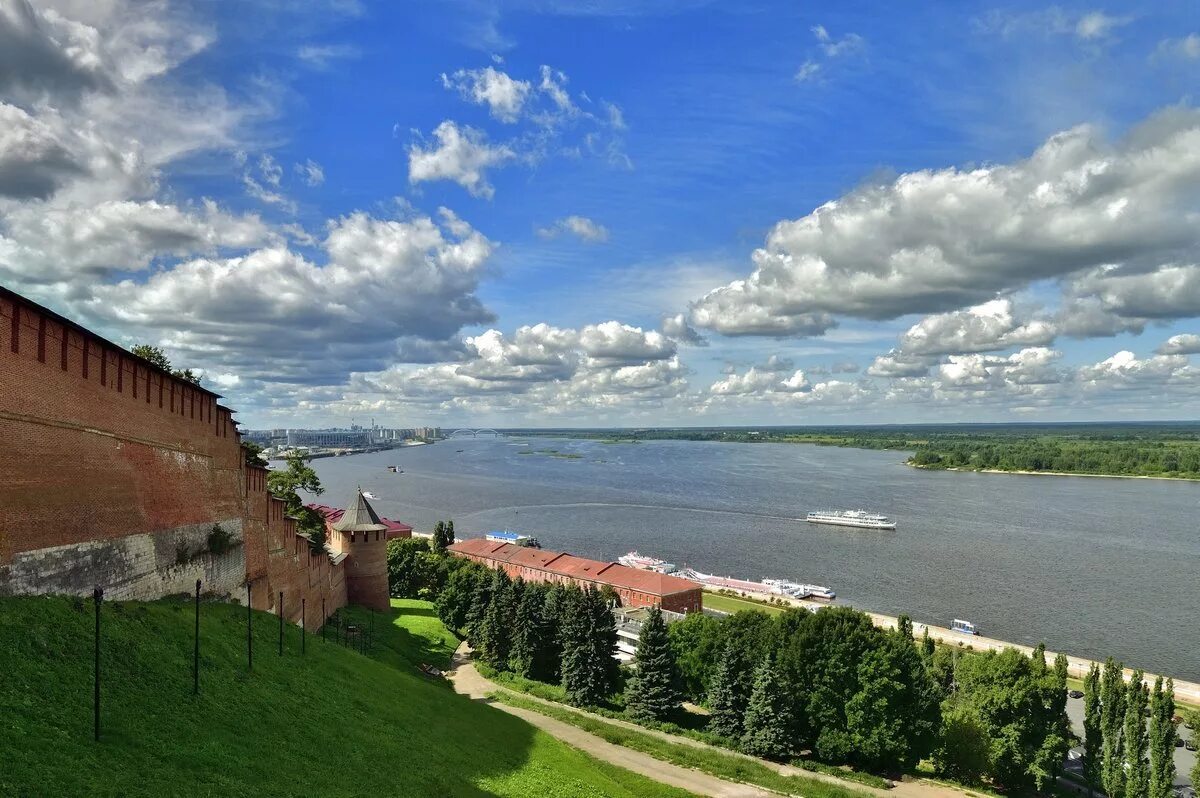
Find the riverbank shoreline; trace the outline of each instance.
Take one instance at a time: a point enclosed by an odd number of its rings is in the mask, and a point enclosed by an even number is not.
[[[1112,479],[1134,479],[1189,482],[1200,482],[1200,478],[1146,475],[1098,474],[1052,471],[1010,470],[996,469],[979,469],[955,467],[940,467],[916,464],[905,460],[904,464],[915,469],[927,471],[945,471],[965,473],[978,473],[1012,475],[1053,476],[1078,477]]]
[[[977,635],[969,635],[946,628],[913,620],[914,635],[919,638],[927,631],[934,642],[982,651],[999,651],[1010,647],[1029,657],[1035,649],[1029,646]],[[818,609],[822,607],[851,605],[801,599],[726,589],[720,590],[704,585],[703,592],[717,594],[735,594],[756,603],[772,600],[807,609]],[[1200,708],[1200,683],[1175,679],[1175,693],[1177,701]],[[1103,667],[1103,663],[1067,654],[1068,677],[1083,680],[1093,664]],[[851,607],[867,615],[878,628],[895,629],[898,622],[897,617]],[[1058,652],[1045,651],[1047,664],[1052,665]],[[1158,674],[1144,673],[1144,680],[1147,685],[1151,685]],[[1123,675],[1127,681],[1131,679],[1135,669],[1126,667]]]

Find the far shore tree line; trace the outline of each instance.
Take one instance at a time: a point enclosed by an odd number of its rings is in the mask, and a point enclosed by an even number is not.
[[[581,431],[555,431],[551,434],[602,439],[610,442],[664,440],[759,443],[771,442],[800,443],[856,448],[912,451],[909,463],[922,468],[1046,472],[1130,476],[1165,476],[1200,479],[1200,427],[1194,424],[1083,424],[1070,426],[1046,424],[954,425],[923,424],[870,427],[839,427],[691,428]]]
[[[803,754],[829,764],[847,764],[874,773],[903,774],[927,761],[938,775],[967,785],[986,785],[1009,792],[1045,791],[1055,782],[1076,739],[1067,717],[1067,660],[1061,655],[1049,666],[1042,646],[1027,657],[1014,648],[992,653],[935,644],[927,636],[914,640],[912,622],[903,616],[897,630],[880,629],[863,613],[847,607],[826,607],[815,613],[795,607],[775,616],[751,609],[720,618],[696,612],[668,626],[656,610],[642,624],[634,669],[617,666],[613,593],[511,579],[505,572],[444,554],[428,539],[390,541],[387,553],[392,595],[432,599],[444,624],[468,640],[485,667],[561,688],[560,701],[623,712],[634,721],[696,727],[718,744],[781,762]],[[1085,777],[1091,787],[1118,798],[1171,798],[1175,736],[1173,686],[1169,681],[1150,690],[1123,685],[1117,665],[1102,684],[1090,675],[1086,694]],[[706,718],[683,710],[685,700],[707,708]]]

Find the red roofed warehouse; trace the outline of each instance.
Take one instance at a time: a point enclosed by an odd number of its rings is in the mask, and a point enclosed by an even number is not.
[[[629,567],[617,563],[592,560],[561,553],[476,538],[457,542],[447,548],[451,553],[479,562],[491,568],[503,568],[513,579],[520,577],[528,582],[550,582],[599,587],[608,586],[616,592],[625,607],[659,606],[663,609],[681,613],[699,611],[702,607],[702,589],[699,584],[677,577]]]

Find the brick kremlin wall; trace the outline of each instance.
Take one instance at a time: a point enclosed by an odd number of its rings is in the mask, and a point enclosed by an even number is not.
[[[266,470],[246,465],[231,411],[218,403],[219,395],[177,378],[62,317],[0,287],[0,594],[58,593],[83,595],[99,584],[113,598],[146,599],[193,590],[195,578],[203,579],[206,591],[244,600],[246,582],[250,580],[254,607],[274,610],[281,589],[287,618],[299,621],[301,596],[306,598],[311,620],[325,597],[327,612],[345,603],[345,576],[323,551],[313,555],[278,501],[266,492]],[[214,523],[231,535],[235,545],[220,555],[206,551]]]

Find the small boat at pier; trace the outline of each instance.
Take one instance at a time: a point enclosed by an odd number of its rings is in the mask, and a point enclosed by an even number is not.
[[[975,625],[968,621],[960,619],[954,619],[950,627],[951,630],[960,633],[970,635],[977,635],[978,633]]]
[[[508,531],[497,531],[486,532],[485,539],[492,542],[507,543],[519,546],[533,548],[542,548],[536,537],[525,534]]]

